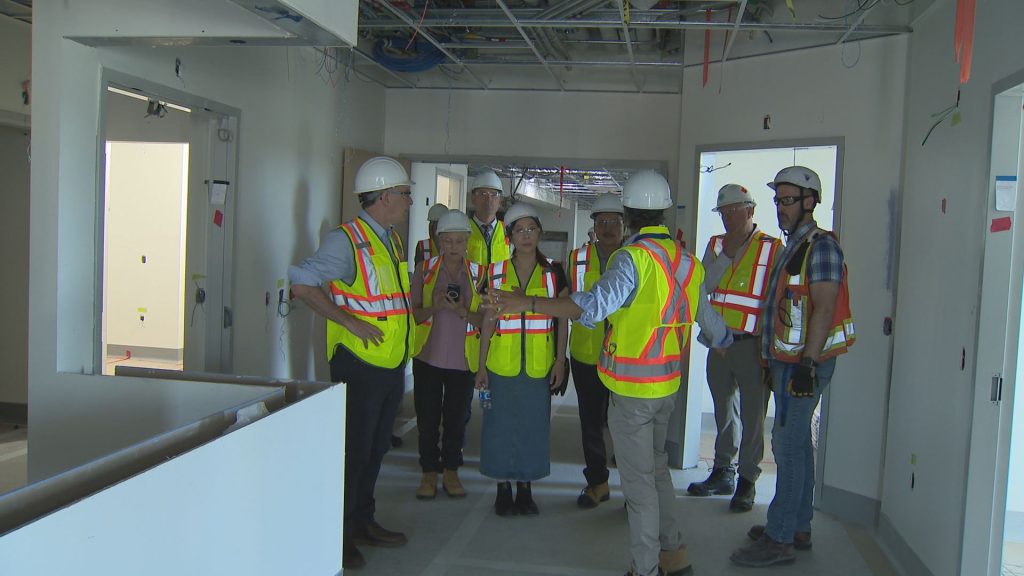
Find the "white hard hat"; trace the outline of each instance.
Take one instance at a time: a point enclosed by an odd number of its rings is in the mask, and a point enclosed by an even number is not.
[[[459,232],[470,233],[470,228],[469,219],[465,213],[456,209],[452,209],[445,212],[438,221],[436,232],[439,234],[449,232]],[[435,207],[440,205],[439,203]]]
[[[622,203],[624,207],[647,210],[659,210],[671,207],[673,203],[670,187],[666,179],[660,174],[652,170],[642,170],[633,175],[624,185],[622,195]]]
[[[525,217],[529,217],[532,218],[539,223],[540,221],[538,214],[535,208],[529,204],[522,202],[514,204],[506,211],[504,218],[504,225],[510,229],[516,221]]]
[[[772,182],[767,183],[767,186],[775,190],[778,184],[790,184],[802,188],[811,189],[818,193],[820,199],[821,187],[821,182],[817,173],[807,167],[801,166],[790,166],[779,171]]]
[[[428,211],[427,218],[428,222],[435,222],[439,221],[442,216],[448,212],[448,207],[441,203],[435,203]]]
[[[391,157],[379,156],[367,160],[356,172],[354,192],[358,194],[384,190],[399,186],[412,185],[407,173],[400,163]]]
[[[490,170],[485,170],[474,177],[471,184],[470,190],[471,192],[479,188],[493,189],[503,193],[503,187],[500,179],[497,174]]]
[[[598,196],[591,209],[591,219],[595,218],[595,215],[599,213],[613,213],[624,214],[622,202],[618,195],[610,193],[605,193]]]
[[[737,184],[727,184],[719,190],[718,194],[716,207],[711,210],[717,212],[724,206],[742,203],[754,207],[756,204],[747,188]]]

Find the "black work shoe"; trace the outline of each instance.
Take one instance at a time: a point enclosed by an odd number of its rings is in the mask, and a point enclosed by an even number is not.
[[[715,468],[711,472],[706,480],[702,482],[695,482],[690,484],[687,490],[688,494],[695,496],[722,495],[729,495],[733,494],[735,487],[734,472],[724,468]]]
[[[516,491],[515,507],[520,515],[530,516],[539,514],[539,509],[532,497],[532,492],[531,483],[527,482],[517,482]]]
[[[510,482],[500,482],[497,486],[497,494],[494,507],[495,513],[499,516],[511,516],[516,514],[517,510],[513,498],[511,484]]]
[[[812,547],[811,532],[806,532],[798,531],[794,533],[793,549],[803,551],[810,550]],[[751,540],[756,541],[760,539],[764,534],[766,529],[765,525],[754,525],[749,530],[747,534]]]
[[[740,475],[738,479],[738,482],[735,494],[731,500],[729,508],[734,512],[746,512],[752,509],[754,502],[756,493],[755,484]]]
[[[777,564],[789,564],[795,561],[792,545],[786,545],[775,541],[766,535],[762,535],[760,539],[746,547],[738,549],[731,554],[730,559],[735,564],[750,567],[765,567]]]
[[[347,570],[355,570],[365,567],[366,563],[365,558],[355,545],[347,542],[343,547],[343,568]]]

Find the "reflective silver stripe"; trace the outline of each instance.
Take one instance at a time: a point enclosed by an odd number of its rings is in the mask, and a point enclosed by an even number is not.
[[[761,305],[761,300],[754,298],[732,294],[723,294],[720,292],[714,292],[712,295],[712,302],[723,305],[730,304],[754,309],[758,309]]]
[[[673,276],[669,281],[676,280],[674,296],[661,319],[663,324],[671,324],[684,323],[688,320],[681,315],[682,306],[685,301],[685,289],[681,283],[689,275],[690,269],[683,270],[683,266],[679,266],[676,270],[672,270],[672,260],[667,250],[652,240],[644,239],[637,243],[650,249],[654,257],[662,262]],[[692,259],[687,258],[692,268],[693,264]]]
[[[607,354],[600,354],[600,360],[602,368],[623,379],[663,379],[680,374],[682,362],[678,359],[668,360],[658,363],[644,364],[629,364],[615,361],[614,356]]]
[[[717,256],[721,255],[724,248],[724,240],[720,237],[712,237],[712,249],[713,253]]]

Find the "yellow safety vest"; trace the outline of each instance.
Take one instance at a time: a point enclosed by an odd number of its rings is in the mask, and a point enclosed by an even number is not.
[[[424,262],[422,268],[423,280],[422,307],[429,308],[432,304],[433,291],[436,284],[442,257],[436,256]],[[466,324],[464,348],[468,367],[471,372],[476,372],[479,364],[480,330],[467,320]],[[470,311],[475,312],[479,309],[480,297],[474,288],[478,283],[483,268],[475,263],[464,261],[470,282],[471,292]],[[412,352],[413,357],[418,356],[429,338],[432,326],[432,317],[421,323],[417,324]]]
[[[754,234],[739,257],[735,259],[712,292],[710,298],[712,306],[723,318],[727,326],[733,330],[756,335],[760,333],[760,315],[765,301],[770,272],[777,250],[782,245],[779,240],[758,230]],[[709,250],[717,256],[722,254],[724,247],[724,234],[712,238],[709,243]]]
[[[583,247],[572,250],[569,256],[569,293],[588,291],[600,277],[602,273],[598,248],[592,243],[588,243]],[[571,356],[575,361],[591,365],[597,364],[604,339],[606,323],[602,322],[594,328],[589,328],[578,322],[574,322],[569,337],[569,347]]]
[[[820,236],[833,234],[820,229],[811,233],[806,240],[807,248],[804,252],[799,275],[790,275],[786,269],[787,263],[779,263],[782,268],[776,289],[775,297],[777,316],[774,320],[771,354],[775,360],[792,363],[799,362],[803,354],[808,325],[813,312],[813,307],[807,275],[808,256],[815,240]],[[830,328],[818,360],[826,359],[846,353],[856,340],[856,333],[851,311],[846,266],[844,262],[840,285]]]
[[[417,243],[415,260],[424,262],[429,260],[435,256],[439,255],[438,249],[433,239],[430,238],[421,240]]]
[[[333,357],[336,346],[340,344],[366,363],[383,368],[395,368],[405,363],[408,358],[412,343],[411,316],[409,308],[409,275],[400,238],[393,228],[390,234],[391,253],[368,223],[357,218],[340,226],[348,236],[354,249],[356,275],[351,286],[338,279],[331,282],[330,289],[333,301],[340,309],[379,328],[382,333],[382,344],[365,346],[362,341],[342,326],[329,320],[326,333],[328,360]]]
[[[675,393],[680,386],[682,353],[688,344],[690,329],[695,317],[704,271],[700,262],[671,237],[665,226],[643,227],[633,243],[621,248],[632,260],[637,272],[637,282],[634,300],[609,316],[609,326],[598,365],[599,377],[606,387],[616,394],[637,398],[662,398]]]
[[[470,218],[470,235],[467,241],[467,257],[471,261],[486,267],[493,263],[508,260],[511,256],[509,239],[506,237],[503,222],[496,219],[493,223],[494,229],[492,233],[490,246],[485,241],[482,231],[476,221]]]
[[[532,378],[546,377],[554,363],[555,344],[554,339],[554,317],[529,311],[517,314],[504,314],[499,317],[490,344],[486,361],[486,368],[498,375],[507,377],[518,376],[525,364],[526,374]],[[519,280],[511,260],[504,260],[490,264],[488,279],[492,290],[513,291],[519,287]],[[553,269],[535,265],[525,291],[525,295],[553,298],[557,295]]]

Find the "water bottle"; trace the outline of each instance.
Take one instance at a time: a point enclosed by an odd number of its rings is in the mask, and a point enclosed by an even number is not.
[[[492,407],[492,403],[491,392],[488,388],[484,388],[479,391],[479,400],[480,406],[482,410],[488,410]]]

